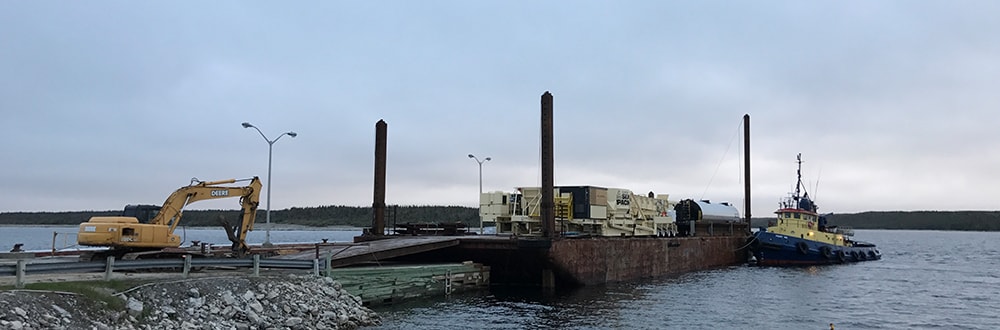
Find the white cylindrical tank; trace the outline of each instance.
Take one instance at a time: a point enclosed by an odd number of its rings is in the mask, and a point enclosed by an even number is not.
[[[737,222],[741,220],[738,210],[733,206],[727,202],[717,203],[712,203],[708,200],[695,201],[690,199],[680,201],[675,208],[678,217],[677,221],[681,222],[686,221],[713,222],[722,222],[726,223],[733,222]]]

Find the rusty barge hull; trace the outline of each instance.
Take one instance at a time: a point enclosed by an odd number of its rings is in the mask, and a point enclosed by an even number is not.
[[[560,284],[559,280],[568,281],[578,285],[589,285],[677,275],[689,272],[711,269],[741,264],[745,260],[744,255],[745,251],[740,250],[746,239],[742,237],[692,237],[671,239],[625,239],[601,238],[560,240],[553,243],[548,253],[557,278],[556,286]]]
[[[685,273],[743,264],[746,259],[745,243],[747,236],[742,233],[743,227],[731,227],[733,231],[711,236],[679,237],[618,237],[560,238],[552,239],[521,237],[483,236],[459,236],[454,238],[455,243],[438,243],[440,248],[431,250],[425,249],[411,253],[400,253],[392,258],[382,258],[381,261],[432,263],[472,261],[490,266],[491,283],[495,285],[558,287],[573,287],[678,275]],[[388,241],[407,238],[387,238]]]

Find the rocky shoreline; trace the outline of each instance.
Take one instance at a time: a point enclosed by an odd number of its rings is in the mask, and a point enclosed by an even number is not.
[[[0,292],[0,328],[17,330],[28,329],[235,329],[243,330],[264,329],[349,329],[380,324],[380,318],[375,312],[361,305],[361,300],[345,291],[339,283],[329,278],[304,275],[256,276],[222,276],[149,283],[112,295],[124,302],[125,309],[110,308],[106,303],[71,293],[46,291],[18,290]]]

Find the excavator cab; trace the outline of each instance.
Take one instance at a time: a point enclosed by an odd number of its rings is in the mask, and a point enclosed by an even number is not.
[[[141,223],[151,223],[151,221],[160,211],[161,207],[157,205],[126,205],[121,215],[121,216],[126,217],[133,217],[137,219]]]

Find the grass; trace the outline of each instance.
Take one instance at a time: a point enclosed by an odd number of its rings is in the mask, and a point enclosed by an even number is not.
[[[26,284],[24,289],[31,290],[54,291],[75,293],[81,296],[91,300],[104,302],[108,308],[116,310],[123,310],[125,307],[125,302],[114,294],[145,283],[141,281],[129,281],[113,280],[111,281],[95,281],[61,282],[35,283]],[[0,291],[13,290],[14,286],[0,286]]]

